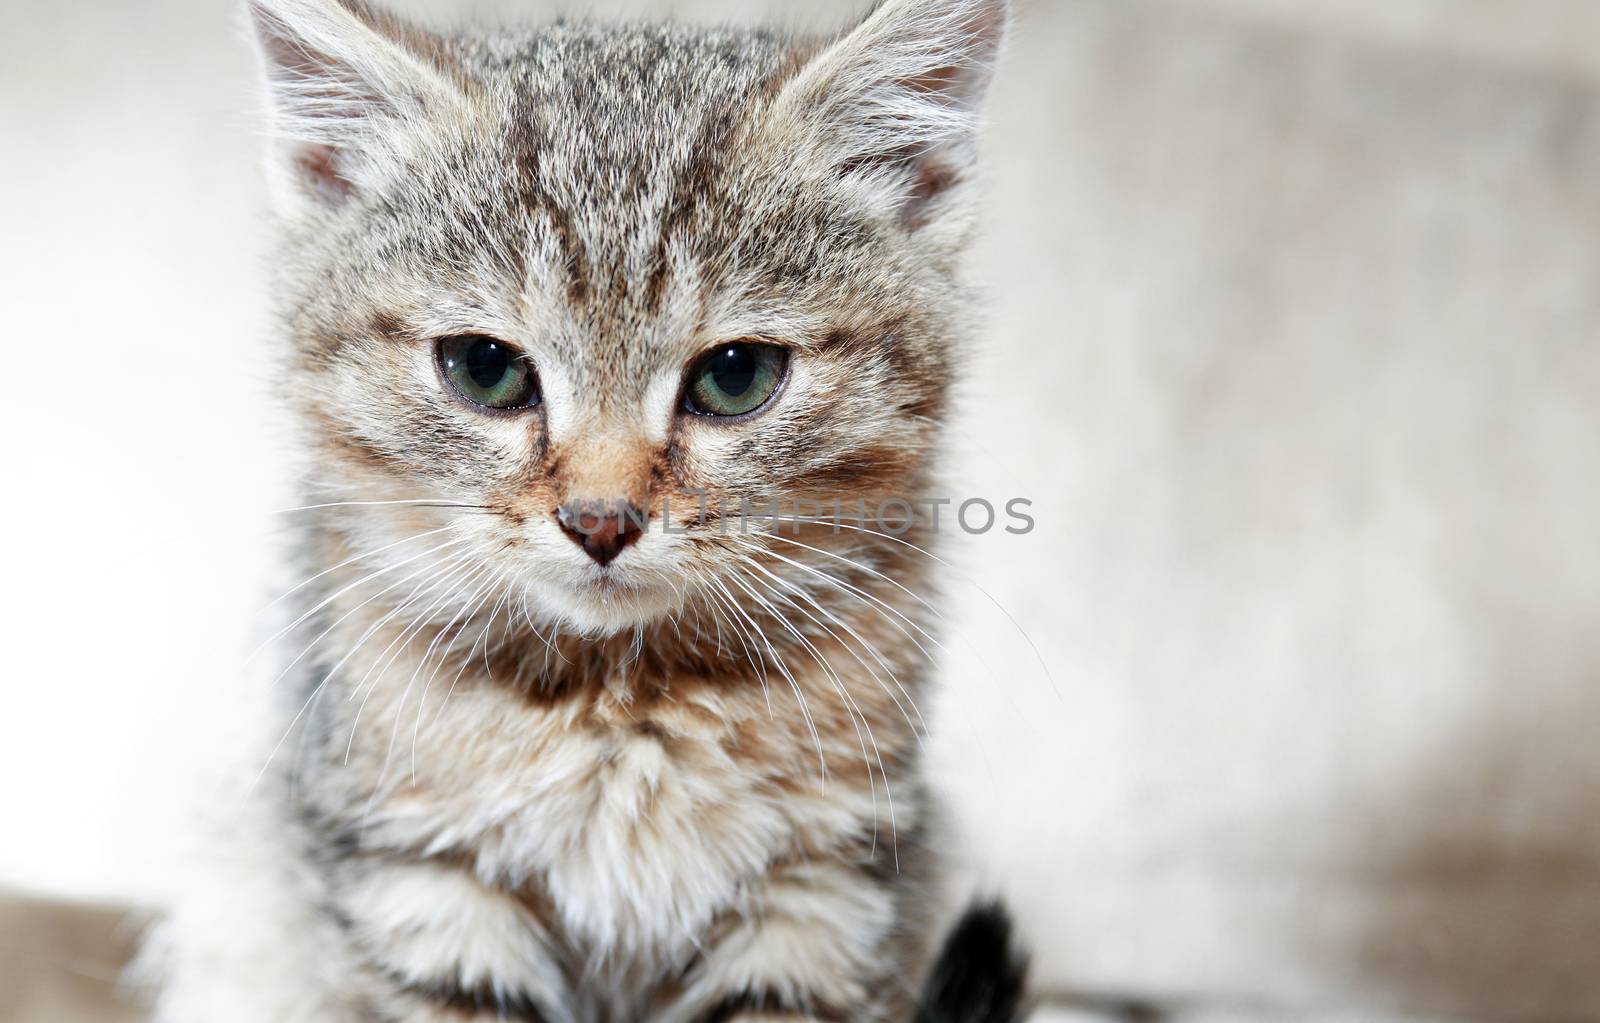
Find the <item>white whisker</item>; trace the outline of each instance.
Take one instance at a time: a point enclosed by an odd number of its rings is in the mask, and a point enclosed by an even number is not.
[[[446,526],[404,538],[371,551],[355,555],[302,581],[280,595],[264,608],[264,612],[270,610],[297,592],[323,578],[350,565],[384,553],[396,547],[421,539],[448,532],[451,527]]]
[[[948,570],[976,589],[988,602],[1004,615],[1013,628],[1028,645],[1058,700],[1063,699],[1054,677],[1036,643],[1010,612],[986,589],[968,574],[936,555],[900,537],[829,519],[796,517],[784,517],[784,521],[806,522],[851,530],[899,544],[930,559]]]
[[[754,598],[788,631],[794,636],[823,670],[838,694],[861,744],[864,764],[867,768],[868,778],[874,810],[874,852],[877,838],[877,802],[876,785],[872,781],[872,759],[876,759],[879,773],[884,783],[891,823],[891,833],[897,871],[899,867],[897,833],[891,783],[882,759],[881,750],[867,718],[832,665],[813,643],[801,633],[777,607],[750,588],[735,580],[737,584]],[[867,745],[870,740],[873,758],[868,757]],[[760,582],[746,573],[740,572],[754,583]]]

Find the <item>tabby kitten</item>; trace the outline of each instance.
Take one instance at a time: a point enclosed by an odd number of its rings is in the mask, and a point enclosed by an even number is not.
[[[893,534],[865,508],[928,493],[969,300],[957,269],[974,222],[973,172],[979,109],[1006,19],[1005,0],[889,0],[836,41],[750,31],[561,23],[531,31],[435,36],[356,0],[254,0],[250,7],[273,99],[283,391],[303,434],[308,508],[299,509],[305,582],[294,589],[272,751],[226,855],[175,910],[158,943],[168,970],[157,1014],[163,1023],[321,1021],[876,1021],[1013,1019],[1017,984],[997,912],[971,915],[930,982],[937,828],[917,761],[932,635],[927,516]],[[841,501],[840,526],[811,521]]]

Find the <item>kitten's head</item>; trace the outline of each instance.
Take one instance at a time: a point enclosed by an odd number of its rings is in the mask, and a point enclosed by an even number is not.
[[[946,400],[965,304],[955,265],[970,231],[976,117],[1005,20],[1005,0],[889,0],[837,41],[797,40],[759,32],[560,24],[529,32],[438,37],[353,0],[252,0],[273,98],[276,194],[285,234],[278,294],[293,344],[287,388],[308,429],[318,498],[386,503],[338,520],[362,550],[427,533],[480,579],[524,593],[535,613],[592,632],[614,632],[668,613],[751,542],[701,508],[774,500],[873,502],[919,492]]]

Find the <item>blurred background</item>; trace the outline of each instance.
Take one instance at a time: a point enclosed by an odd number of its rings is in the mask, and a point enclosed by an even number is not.
[[[934,760],[960,830],[965,883],[1005,892],[1023,919],[1041,992],[1077,1019],[1600,1021],[1600,4],[1589,0],[1019,0],[1017,26],[992,99],[991,215],[973,270],[990,290],[987,339],[973,356],[951,454],[957,493],[1033,500],[1038,531],[955,541],[948,595],[962,634],[949,660]],[[190,805],[227,756],[277,552],[273,510],[294,503],[266,381],[272,352],[262,293],[268,256],[253,60],[228,0],[20,0],[7,5],[0,40],[0,305],[19,361],[0,407],[7,481],[4,695],[0,708],[0,889],[0,1017],[6,1023],[123,1019],[96,1007],[129,937],[120,909],[156,905],[181,875]],[[572,2],[564,10],[839,26],[863,3]],[[414,0],[398,6],[445,21],[480,3]],[[494,3],[497,12],[547,18],[551,2]],[[62,916],[57,899],[108,907]]]

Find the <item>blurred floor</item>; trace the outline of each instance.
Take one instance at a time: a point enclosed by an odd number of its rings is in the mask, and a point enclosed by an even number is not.
[[[134,1023],[143,1017],[122,997],[119,979],[133,949],[139,926],[124,912],[104,906],[65,903],[0,893],[0,1023]]]

